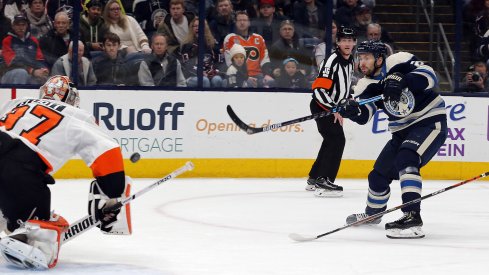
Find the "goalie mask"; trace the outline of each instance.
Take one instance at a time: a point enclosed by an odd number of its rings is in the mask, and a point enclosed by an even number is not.
[[[78,91],[70,80],[67,76],[56,75],[49,78],[46,82],[40,89],[40,99],[49,99],[64,102],[71,105],[75,107],[79,107],[79,102],[80,100]]]

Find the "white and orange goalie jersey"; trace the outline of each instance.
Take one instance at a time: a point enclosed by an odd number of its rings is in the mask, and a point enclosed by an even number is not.
[[[268,55],[268,52],[265,41],[261,35],[253,33],[246,38],[234,33],[229,33],[225,38],[223,44],[223,48],[226,64],[229,68],[232,62],[230,54],[230,50],[234,44],[240,44],[245,48],[247,56],[246,57],[246,61],[248,73],[249,76],[256,76],[262,73],[261,67],[266,63],[270,62],[270,59]]]
[[[90,113],[59,101],[43,99],[17,99],[10,101],[0,108],[0,130],[14,138],[19,139],[39,155],[48,167],[48,173],[53,173],[63,166],[65,162],[75,155],[79,155],[92,170],[94,177],[101,177],[115,173],[124,175],[123,160],[119,145],[106,134],[102,130],[96,123],[94,118]]]

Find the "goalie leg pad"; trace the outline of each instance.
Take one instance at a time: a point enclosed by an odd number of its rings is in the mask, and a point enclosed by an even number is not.
[[[131,235],[132,233],[131,215],[130,208],[130,204],[126,204],[126,205],[122,207],[120,212],[117,216],[115,222],[110,225],[111,226],[110,230],[102,230],[103,234],[116,235]],[[90,187],[89,200],[88,205],[90,214],[97,213],[99,209],[103,208],[106,202],[110,199],[102,190],[98,184],[96,180],[93,180]],[[132,180],[129,176],[126,176],[125,181],[125,189],[123,194],[120,200],[126,198],[130,196],[130,192]]]

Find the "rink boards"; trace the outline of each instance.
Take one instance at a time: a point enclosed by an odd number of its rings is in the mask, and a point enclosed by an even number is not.
[[[159,177],[182,165],[186,160],[192,160],[197,168],[184,176],[191,177],[306,177],[322,141],[313,120],[254,135],[247,135],[234,124],[226,113],[226,105],[230,105],[245,123],[261,126],[309,115],[310,94],[255,92],[227,92],[82,90],[81,95],[81,107],[91,112],[110,136],[120,144],[123,154],[127,159],[133,152],[139,152],[143,158],[137,163],[125,162],[126,172],[133,177]],[[458,179],[471,177],[487,171],[489,166],[489,98],[444,97],[447,106],[449,137],[431,163],[423,169],[423,177],[429,179]],[[387,116],[379,111],[367,125],[361,126],[345,120],[346,146],[338,177],[353,178],[367,177],[375,159],[391,135],[387,130]],[[56,178],[68,178],[91,177],[90,171],[80,159],[73,159],[56,174]],[[16,90],[16,97],[37,96],[37,90]],[[0,103],[11,98],[10,90],[3,90],[0,96]]]

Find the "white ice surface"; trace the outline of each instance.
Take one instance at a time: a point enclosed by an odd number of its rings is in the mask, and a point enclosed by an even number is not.
[[[304,191],[304,179],[175,179],[136,199],[132,204],[133,236],[108,236],[95,229],[80,236],[62,247],[57,267],[46,272],[50,274],[170,274],[174,275],[265,274],[295,275],[302,274],[403,274],[489,274],[489,182],[470,183],[423,201],[422,206],[425,238],[416,240],[394,240],[386,238],[383,228],[384,223],[401,217],[400,210],[386,215],[381,225],[349,228],[311,242],[297,243],[288,238],[289,233],[318,235],[343,226],[347,215],[364,210],[367,188],[366,180],[337,180],[345,189],[343,198],[315,198],[311,192]],[[52,208],[72,222],[85,215],[89,180],[60,180],[52,189]],[[427,194],[453,184],[458,181],[425,181],[423,192]],[[0,258],[0,274],[42,274],[39,272],[28,272],[7,266],[4,260]],[[389,208],[400,204],[400,189],[397,183],[393,183]],[[136,180],[132,190],[137,191],[156,180]]]

